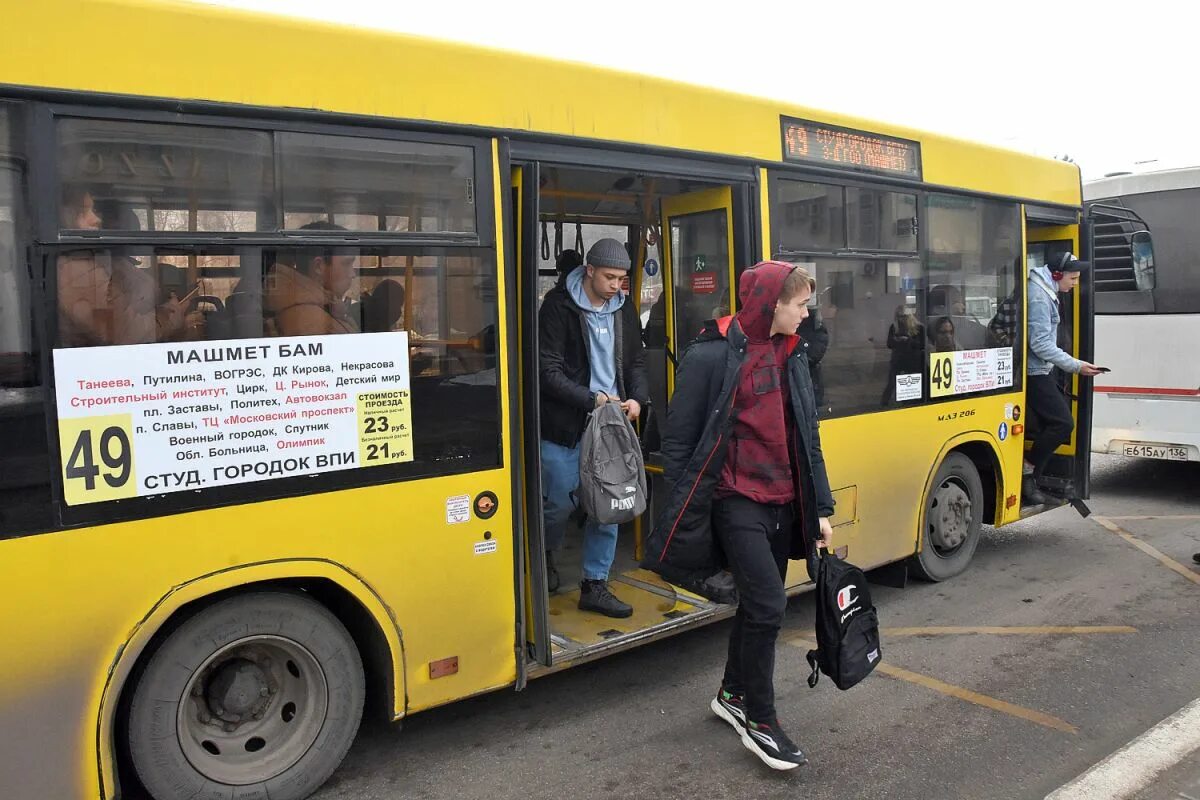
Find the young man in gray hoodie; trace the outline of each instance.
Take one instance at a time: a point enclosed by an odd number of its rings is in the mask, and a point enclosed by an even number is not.
[[[539,376],[541,396],[541,450],[543,503],[548,589],[555,592],[559,582],[554,555],[564,539],[568,520],[576,507],[574,495],[579,485],[579,442],[591,411],[608,402],[618,402],[630,420],[637,419],[648,402],[649,394],[638,315],[620,287],[632,264],[624,244],[607,237],[596,242],[588,251],[585,261],[546,295],[539,313]],[[579,607],[613,617],[629,617],[633,609],[613,595],[607,581],[615,555],[618,527],[588,520],[584,527],[583,571]]]

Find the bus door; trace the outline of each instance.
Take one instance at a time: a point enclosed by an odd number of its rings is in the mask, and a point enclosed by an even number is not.
[[[519,474],[521,509],[520,519],[524,535],[524,581],[518,579],[518,588],[523,592],[524,626],[524,644],[527,657],[536,663],[548,666],[551,662],[551,646],[549,628],[544,622],[548,617],[548,597],[544,548],[541,544],[541,479],[538,429],[540,413],[538,385],[537,311],[538,305],[538,208],[539,166],[537,161],[513,166],[511,170],[511,219],[513,246],[516,251],[518,312],[517,336],[518,370],[521,380],[518,392],[520,438],[521,442]]]
[[[1047,469],[1042,482],[1056,495],[1062,496],[1082,513],[1087,512],[1082,503],[1089,495],[1091,413],[1091,379],[1054,371],[1068,399],[1075,425],[1070,441],[1059,448]],[[1043,210],[1027,206],[1025,210],[1027,271],[1050,263],[1068,251],[1087,261],[1093,248],[1089,234],[1090,226],[1074,224],[1078,217],[1071,212],[1071,224],[1065,224],[1058,210]],[[1094,329],[1094,270],[1082,272],[1079,287],[1069,294],[1059,295],[1062,320],[1058,332],[1058,343],[1061,348],[1081,360],[1092,361]],[[1023,427],[1027,450],[1038,431],[1037,419],[1026,415]],[[1043,509],[1034,506],[1028,510],[1035,513]]]
[[[659,233],[648,238],[648,242],[656,243],[662,256],[662,290],[644,318],[647,369],[651,392],[651,413],[647,423],[647,468],[652,484],[652,499],[665,497],[665,487],[661,486],[662,466],[659,451],[662,430],[679,360],[688,343],[699,333],[705,321],[733,313],[736,285],[733,193],[731,187],[723,186],[665,198],[661,202],[661,225]],[[657,264],[648,259],[643,266],[644,273],[658,270]]]
[[[524,645],[532,674],[686,627],[729,610],[678,589],[640,566],[644,536],[649,532],[662,497],[661,462],[657,452],[679,349],[698,333],[705,320],[731,312],[730,287],[734,285],[735,246],[749,242],[749,224],[735,224],[734,207],[748,221],[749,185],[710,182],[698,192],[700,181],[677,176],[531,160],[514,163],[512,175],[512,240],[519,251],[520,279],[520,412],[523,462],[520,467],[526,551],[523,558],[525,621]],[[643,332],[651,401],[638,424],[652,487],[649,508],[641,518],[620,528],[616,553],[608,574],[611,592],[634,609],[628,618],[613,618],[578,609],[584,523],[581,514],[569,516],[565,538],[553,556],[559,587],[550,592],[543,513],[546,478],[541,466],[538,320],[543,297],[565,278],[557,273],[577,253],[582,257],[599,238],[614,238],[624,243],[632,258],[627,300],[637,310]]]

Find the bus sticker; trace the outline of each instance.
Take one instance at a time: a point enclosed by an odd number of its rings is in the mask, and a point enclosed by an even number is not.
[[[1013,385],[1013,353],[1011,347],[930,353],[930,398],[986,391]]]
[[[68,506],[324,472],[413,461],[407,331],[341,336],[311,336],[55,349],[54,361],[64,497]]]

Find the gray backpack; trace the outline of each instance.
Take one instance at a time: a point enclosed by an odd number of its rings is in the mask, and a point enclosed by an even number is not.
[[[619,524],[632,521],[647,509],[647,486],[640,444],[634,429],[617,403],[606,403],[591,413],[581,441],[580,450],[580,482],[577,494],[582,509],[591,519],[600,524]]]

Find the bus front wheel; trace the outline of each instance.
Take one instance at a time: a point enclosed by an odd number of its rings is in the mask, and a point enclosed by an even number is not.
[[[130,758],[141,782],[155,799],[268,796],[274,800],[300,800],[315,791],[342,761],[357,731],[364,705],[365,683],[361,656],[345,627],[328,609],[298,593],[256,592],[219,601],[186,620],[165,639],[149,659],[134,688],[126,727]]]
[[[942,581],[958,575],[966,569],[977,547],[981,533],[983,509],[983,487],[977,468],[968,457],[960,453],[950,453],[940,466],[925,501],[924,524],[920,551],[912,558],[911,565],[918,576],[930,581]]]

